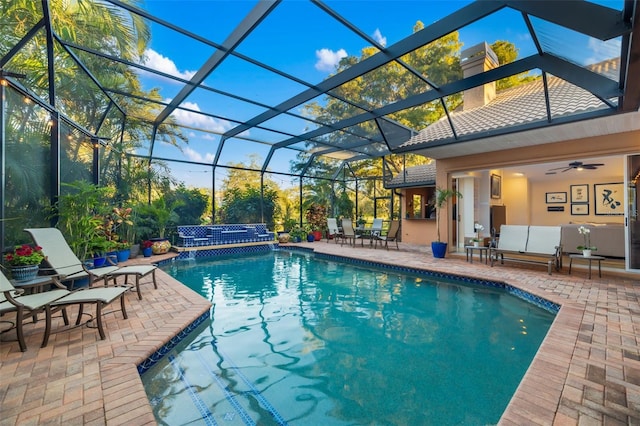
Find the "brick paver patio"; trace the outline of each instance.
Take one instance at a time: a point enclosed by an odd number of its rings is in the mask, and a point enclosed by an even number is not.
[[[537,424],[542,425],[640,425],[640,276],[604,268],[602,278],[587,279],[586,269],[574,267],[571,276],[564,270],[549,276],[544,266],[499,265],[492,268],[480,262],[467,263],[462,255],[450,255],[445,259],[433,259],[427,248],[401,244],[401,251],[344,246],[321,242],[299,244],[317,251],[504,282],[562,305],[553,325],[500,422],[505,425]],[[150,284],[142,284],[144,300],[139,301],[134,291],[127,294],[128,319],[123,319],[118,309],[109,307],[104,320],[106,339],[100,341],[96,328],[65,326],[58,315],[53,322],[53,332],[47,348],[39,348],[44,322],[26,325],[25,332],[28,348],[24,354],[20,351],[13,332],[3,334],[0,346],[0,425],[90,424],[156,424],[135,366],[211,307],[208,302],[163,272],[158,270],[158,291]],[[0,320],[11,320],[7,315]]]

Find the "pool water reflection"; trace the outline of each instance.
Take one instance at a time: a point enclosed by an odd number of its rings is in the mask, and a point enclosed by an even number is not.
[[[453,281],[432,279],[319,259],[309,254],[273,252],[257,256],[176,263],[166,268],[167,272],[214,303],[210,320],[141,377],[159,423],[170,424],[417,424],[496,424],[552,323],[554,314],[498,289],[460,284]]]

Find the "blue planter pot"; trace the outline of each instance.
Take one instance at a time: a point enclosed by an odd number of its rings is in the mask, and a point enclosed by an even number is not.
[[[30,281],[36,278],[39,271],[39,265],[26,265],[22,266],[11,266],[11,274],[14,280],[20,282]]]
[[[117,258],[118,262],[123,262],[129,259],[130,255],[130,249],[124,249],[126,250],[121,250],[117,252]]]
[[[446,254],[447,248],[447,243],[441,242],[432,242],[431,244],[433,256],[436,258],[444,258]]]
[[[106,261],[106,256],[104,255],[94,255],[93,262],[93,267],[96,268],[102,267],[105,265]]]
[[[150,247],[146,248],[143,248],[142,251],[144,257],[151,257],[153,253],[152,252],[152,248]]]
[[[315,241],[315,237],[314,234],[308,234],[307,237],[307,241],[309,242],[313,242]]]

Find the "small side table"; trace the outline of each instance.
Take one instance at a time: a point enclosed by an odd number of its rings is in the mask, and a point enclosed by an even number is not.
[[[605,257],[592,255],[590,256],[586,256],[579,254],[569,254],[570,261],[569,268],[569,274],[571,274],[571,270],[572,264],[573,259],[583,259],[588,261],[588,279],[591,279],[592,275],[591,274],[592,261],[598,261],[598,269],[600,279],[601,277],[601,261],[606,259]]]
[[[42,287],[46,285],[53,284],[53,278],[57,278],[57,275],[40,275],[32,280],[26,281],[16,281],[12,279],[10,281],[13,286],[17,289],[31,289],[32,292],[38,293],[42,291]]]
[[[484,255],[485,264],[487,264],[489,255],[489,247],[483,246],[475,246],[472,245],[468,246],[464,246],[466,254],[466,260],[471,263],[473,263],[473,251],[478,249],[480,261],[482,262],[483,258],[483,253]]]

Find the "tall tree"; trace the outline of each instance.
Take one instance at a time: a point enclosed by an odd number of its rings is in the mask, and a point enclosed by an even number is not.
[[[518,57],[518,50],[514,44],[508,41],[498,40],[491,44],[492,50],[496,53],[500,65],[508,64],[515,61]],[[496,91],[503,90],[521,84],[528,82],[536,78],[527,72],[518,74],[496,81]]]
[[[25,74],[24,84],[46,101],[53,104],[67,116],[92,132],[108,139],[109,149],[100,149],[103,184],[113,185],[133,175],[116,171],[120,165],[132,161],[130,157],[122,157],[123,153],[139,151],[149,147],[153,128],[151,124],[161,108],[159,103],[140,101],[137,97],[159,101],[163,100],[158,89],[143,90],[138,73],[128,66],[70,47],[64,47],[54,39],[52,64],[47,60],[47,39],[43,28],[33,34],[24,47],[10,57],[5,57],[6,69]],[[53,32],[65,42],[86,46],[96,51],[132,62],[140,62],[150,41],[150,29],[144,18],[110,3],[87,0],[45,2],[29,0],[0,1],[0,55],[5,55],[44,18],[42,7],[49,7]],[[49,115],[44,111],[38,112],[44,128],[35,130],[33,135],[20,129],[9,114],[26,115],[18,109],[29,109],[29,105],[19,103],[8,114],[6,141],[20,143],[43,142],[50,130]],[[62,143],[63,159],[90,170],[88,175],[69,174],[69,180],[90,176],[92,146],[88,139],[77,143]],[[171,118],[158,128],[157,137],[164,142],[179,146],[187,141]],[[84,73],[72,55],[80,59],[92,74],[111,95],[107,95]],[[48,99],[49,68],[53,68],[56,99]],[[156,189],[162,188],[161,183],[153,179],[155,165],[148,169],[147,177]],[[140,0],[126,0],[133,5],[142,5]],[[122,187],[147,187],[136,183]],[[112,93],[132,93],[132,97]],[[65,167],[65,172],[83,170],[76,167],[73,171]],[[75,136],[76,131],[71,130],[68,136]],[[121,194],[120,198],[128,198],[128,194]],[[126,112],[126,117],[116,105]]]
[[[423,78],[418,77],[406,67],[395,61],[346,83],[332,91],[332,95],[338,95],[358,105],[362,105],[368,108],[376,108],[396,102],[409,96],[433,89],[428,83],[440,86],[462,78],[459,55],[462,46],[457,32],[453,32],[402,57],[402,61]],[[445,110],[440,102],[429,103],[390,114],[389,118],[412,129],[421,130],[444,116]],[[324,123],[333,123],[362,112],[358,108],[345,103],[334,96],[327,96],[323,104],[316,102],[305,105],[305,113]],[[350,170],[360,177],[383,176],[383,168],[381,159],[373,159],[350,164]],[[331,182],[316,179],[306,181],[305,192],[312,198],[319,198],[332,201],[335,197],[331,190]],[[430,161],[421,156],[409,154],[401,156],[389,156],[390,169],[398,172],[406,166],[421,164]],[[377,53],[377,49],[373,47],[365,47],[358,56],[349,56],[342,59],[338,65],[335,74],[339,73]],[[307,169],[308,176],[330,176],[326,171],[333,165],[322,159],[313,162]],[[367,204],[372,211],[376,185],[374,180],[364,179],[362,190],[368,200]],[[335,143],[348,143],[353,136],[348,133],[334,132],[325,136],[325,140]],[[379,139],[379,130],[374,122],[359,124],[358,131]],[[459,93],[446,98],[446,104],[449,109],[454,109],[463,101]],[[294,172],[301,170],[308,158],[303,154],[298,157],[298,162],[291,167]],[[425,26],[419,20],[413,28],[413,32],[421,31]],[[344,192],[339,197],[344,201]]]
[[[258,156],[252,153],[249,157],[249,164],[237,163],[231,163],[221,189],[223,193],[222,202],[217,215],[217,222],[228,223],[259,223],[264,221],[270,229],[274,229],[276,223],[281,217],[281,209],[278,200],[280,196],[280,191],[276,182],[266,176],[262,179],[259,171],[254,171],[260,169]],[[264,187],[261,191],[261,181]]]

